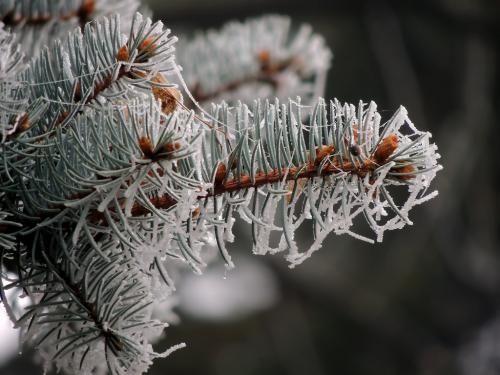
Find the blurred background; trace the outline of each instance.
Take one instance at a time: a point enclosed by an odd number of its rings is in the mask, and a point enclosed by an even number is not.
[[[226,21],[271,13],[290,15],[295,25],[310,23],[316,32],[324,36],[334,55],[332,68],[328,76],[326,97],[351,102],[374,100],[385,118],[401,104],[405,105],[418,128],[431,131],[438,146],[444,168],[434,182],[440,197],[412,211],[414,226],[386,234],[383,244],[369,245],[348,237],[330,236],[321,250],[292,271],[281,256],[250,257],[251,239],[244,226],[235,228],[236,242],[232,247],[237,269],[226,274],[222,265],[216,263],[202,276],[185,276],[177,296],[179,304],[170,319],[174,322],[157,348],[161,349],[185,341],[188,347],[153,365],[149,374],[238,375],[264,374],[421,375],[444,374],[483,375],[500,374],[500,280],[499,175],[496,134],[500,104],[499,76],[500,70],[500,4],[497,0],[343,1],[259,0],[148,0],[155,19],[161,19],[178,35],[220,26]],[[18,352],[7,340],[6,328],[1,327],[0,343],[11,347],[0,349],[0,374],[41,374],[42,370],[29,360],[29,355],[7,357],[8,352]]]

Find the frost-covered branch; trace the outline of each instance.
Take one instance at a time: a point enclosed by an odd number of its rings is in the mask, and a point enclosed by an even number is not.
[[[292,265],[299,263],[320,247],[323,240],[329,232],[345,233],[370,241],[369,237],[358,235],[352,229],[355,219],[363,216],[376,235],[376,240],[381,241],[386,230],[395,229],[412,223],[408,215],[411,208],[435,196],[436,192],[427,191],[436,171],[441,168],[437,162],[436,146],[430,142],[430,134],[417,130],[409,119],[403,106],[387,122],[382,123],[375,104],[343,105],[337,101],[326,102],[321,100],[306,113],[300,102],[255,103],[251,110],[245,104],[232,108],[223,105],[214,107],[212,114],[217,121],[230,127],[214,128],[202,144],[202,174],[205,181],[212,183],[199,206],[200,213],[196,220],[199,224],[206,218],[214,231],[222,254],[228,259],[223,241],[232,239],[231,230],[234,212],[251,224],[254,243],[253,252],[259,254],[286,250]],[[294,232],[307,222],[311,223],[314,240],[309,249],[301,253],[294,239]],[[392,190],[401,190],[402,186],[407,190],[404,196],[393,197]],[[274,234],[282,238],[277,245],[271,245]],[[304,123],[303,116],[310,119]]]
[[[301,25],[298,30],[291,29],[291,20],[287,17],[274,15],[251,19],[242,23],[236,22],[227,23],[220,31],[211,30],[205,34],[198,34],[192,40],[181,42],[179,47],[178,60],[183,69],[183,76],[195,99],[207,107],[213,102],[224,100],[231,103],[243,102],[249,104],[256,98],[275,98],[286,99],[290,96],[300,95],[305,103],[312,102],[319,96],[324,94],[324,85],[332,54],[326,46],[322,37],[313,33],[310,25]]]
[[[53,21],[67,21],[73,18],[78,19],[78,22],[83,25],[88,21],[92,20],[91,16],[96,10],[96,0],[82,0],[84,1],[41,3],[30,4],[26,1],[12,1],[3,1],[1,9],[2,21],[9,26],[17,26],[21,24],[24,26],[44,24]]]
[[[45,45],[50,45],[55,39],[63,39],[76,27],[83,28],[86,23],[102,16],[110,16],[114,14],[121,14],[122,21],[128,28],[133,16],[140,6],[140,0],[52,0],[48,1],[28,0],[1,0],[0,5],[0,21],[10,27],[16,36],[16,40],[28,57],[35,57]]]
[[[19,271],[19,279],[15,282],[4,286],[5,290],[14,286],[24,289],[33,303],[17,320],[17,325],[23,328],[23,338],[36,344],[47,363],[52,362],[68,373],[89,373],[107,366],[112,374],[143,373],[149,366],[153,358],[162,355],[154,352],[148,341],[152,336],[158,336],[166,325],[151,319],[153,296],[151,285],[130,259],[124,258],[117,249],[116,241],[102,236],[103,249],[101,253],[107,257],[99,257],[84,239],[77,246],[70,243],[61,230],[57,236],[52,232],[40,230],[32,238],[32,246],[37,248],[37,257],[33,258],[30,250],[17,252],[18,261],[24,266]]]
[[[0,113],[2,136],[0,167],[0,276],[16,271],[5,284],[0,277],[0,296],[9,315],[23,331],[24,340],[38,347],[47,364],[52,363],[67,372],[95,373],[101,363],[115,374],[143,373],[156,357],[168,355],[176,346],[162,355],[154,352],[149,341],[161,333],[165,325],[151,318],[153,304],[166,298],[176,288],[169,272],[183,263],[199,273],[205,266],[204,245],[214,242],[229,268],[233,266],[226,244],[233,240],[232,225],[239,217],[250,224],[255,254],[284,251],[293,267],[319,248],[328,233],[349,234],[372,242],[371,237],[355,233],[354,221],[363,216],[379,242],[385,231],[411,224],[408,211],[436,195],[428,190],[437,170],[439,154],[428,133],[416,129],[403,106],[383,123],[374,103],[353,105],[319,99],[331,56],[322,39],[306,27],[290,34],[288,19],[274,16],[228,25],[221,32],[198,38],[182,48],[185,82],[174,55],[175,38],[159,23],[137,14],[124,24],[119,16],[102,17],[75,30],[41,50],[29,63],[25,63],[13,34],[0,28]],[[48,39],[61,18],[78,19],[81,6],[110,10],[117,2],[94,1],[42,2],[28,9],[20,2],[2,2],[1,18],[17,23],[16,32],[42,25]],[[187,96],[209,101],[227,95],[238,95],[244,103],[210,105],[208,110],[190,111],[182,101]],[[33,303],[24,312],[16,311],[3,291],[18,287]],[[296,244],[295,231],[309,224],[314,237],[308,247]],[[273,100],[252,100],[262,93]],[[274,98],[304,95],[294,100]],[[186,83],[194,92],[179,89]]]

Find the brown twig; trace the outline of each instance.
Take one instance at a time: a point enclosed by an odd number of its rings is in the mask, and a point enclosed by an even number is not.
[[[325,164],[319,172],[318,167],[325,158],[330,157],[334,150],[333,145],[328,145],[324,146],[317,151],[317,156],[315,160],[310,162],[305,166],[277,169],[267,172],[257,172],[253,180],[249,175],[245,175],[235,178],[223,180],[227,170],[225,164],[220,164],[217,169],[213,187],[204,193],[199,195],[197,199],[203,199],[207,197],[220,195],[244,189],[255,188],[282,181],[293,181],[301,179],[309,179],[320,176],[323,177],[340,173],[351,173],[363,177],[372,172],[379,167],[387,162],[387,160],[397,147],[397,139],[394,135],[390,135],[381,142],[373,156],[357,164],[345,160],[341,163],[331,160]],[[167,209],[172,207],[178,202],[167,194],[166,194],[161,196],[150,199],[150,203],[155,207],[159,209]],[[151,212],[148,208],[136,202],[132,208],[131,212],[132,216],[141,216]],[[412,166],[406,166],[393,171],[409,173],[415,171]],[[396,176],[402,180],[408,180],[415,177],[411,175]]]
[[[216,171],[213,187],[198,195],[199,200],[240,190],[255,188],[282,181],[292,182],[297,180],[324,177],[341,173],[349,173],[364,177],[386,163],[390,156],[398,148],[398,141],[395,134],[391,134],[382,140],[372,156],[358,163],[354,163],[345,158],[340,162],[333,158],[334,145],[327,145],[317,148],[315,160],[309,161],[306,165],[272,170],[265,172],[261,171],[256,173],[253,179],[248,175],[244,175],[234,178],[226,179],[227,169],[226,164],[220,163]],[[150,198],[149,203],[157,209],[169,209],[178,202],[168,194]],[[391,172],[406,173],[394,177],[400,180],[407,181],[415,177],[409,173],[416,171],[412,165],[391,168]],[[136,202],[131,209],[131,215],[135,217],[146,215],[151,212],[148,207]],[[102,212],[94,211],[89,214],[88,220],[94,223],[105,223],[105,218]],[[146,158],[153,152],[149,139],[143,139],[139,142]],[[68,199],[79,199],[84,198],[86,194],[73,195]],[[164,147],[168,148],[179,149],[180,145],[172,144]],[[318,168],[327,157],[329,159],[318,172]]]
[[[228,83],[224,85],[217,90],[212,92],[203,92],[199,84],[195,84],[191,91],[195,99],[200,102],[211,101],[224,93],[234,91],[247,84],[259,82],[269,84],[275,89],[278,87],[279,83],[275,76],[276,75],[286,70],[295,68],[298,71],[300,71],[300,64],[297,64],[297,59],[292,57],[281,61],[273,61],[269,51],[265,50],[258,53],[257,57],[260,67],[259,72]]]

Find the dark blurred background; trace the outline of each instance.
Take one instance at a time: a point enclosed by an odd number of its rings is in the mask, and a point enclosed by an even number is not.
[[[156,361],[149,374],[237,375],[264,374],[420,375],[445,374],[483,375],[500,374],[500,319],[499,176],[496,130],[500,113],[499,80],[500,2],[496,0],[343,1],[263,0],[149,0],[155,19],[162,19],[175,34],[221,26],[225,21],[270,13],[290,15],[296,25],[305,22],[311,24],[316,32],[323,35],[335,55],[328,79],[326,97],[351,102],[375,100],[384,117],[404,103],[418,129],[431,131],[438,146],[444,168],[433,184],[440,191],[439,197],[412,211],[414,226],[386,234],[383,244],[369,245],[348,237],[330,236],[321,250],[292,271],[281,256],[249,257],[251,240],[244,227],[236,229],[237,246],[232,247],[237,269],[227,274],[217,265],[208,274],[185,282],[189,287],[180,290],[181,306],[177,311],[182,323],[168,328],[159,349],[184,341],[189,346],[165,360]],[[0,374],[41,373],[23,355],[0,368]],[[240,264],[246,276],[238,278]]]

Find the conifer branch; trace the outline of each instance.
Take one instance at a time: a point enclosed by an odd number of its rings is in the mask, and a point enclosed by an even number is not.
[[[267,172],[256,172],[254,176],[246,174],[225,180],[226,170],[225,164],[219,164],[213,186],[197,197],[201,200],[207,198],[252,188],[256,189],[270,184],[316,178],[322,178],[332,175],[340,174],[344,175],[352,174],[362,178],[380,168],[384,166],[388,158],[397,148],[397,142],[391,142],[396,135],[390,135],[381,143],[373,156],[359,163],[352,162],[347,159],[341,164],[334,160],[335,151],[333,145],[326,145],[316,151],[316,159],[301,166],[271,170]],[[415,167],[409,165],[390,168],[389,173],[394,173],[394,180],[408,181],[415,178]],[[159,209],[169,209],[177,203],[170,195],[150,198],[150,203]],[[136,203],[131,210],[132,216],[140,216],[149,213],[147,208]],[[388,147],[387,143],[394,143]]]
[[[320,248],[328,233],[347,234],[372,242],[372,233],[360,235],[354,231],[354,222],[363,216],[377,241],[382,241],[384,232],[412,224],[409,215],[410,209],[438,195],[428,189],[439,168],[437,148],[429,133],[416,129],[403,106],[383,123],[374,103],[354,105],[320,99],[331,55],[322,38],[305,26],[292,34],[287,18],[273,16],[227,25],[220,32],[199,36],[181,48],[179,58],[184,70],[174,60],[175,39],[164,26],[136,13],[127,28],[118,16],[100,18],[51,43],[26,64],[12,34],[0,28],[0,115],[2,136],[0,166],[0,274],[11,268],[17,272],[6,283],[0,278],[0,295],[10,316],[22,328],[24,339],[36,345],[45,361],[67,372],[95,373],[103,363],[112,374],[142,374],[156,357],[164,357],[181,345],[160,354],[153,351],[149,338],[160,334],[166,324],[151,319],[153,304],[175,290],[168,268],[186,264],[199,274],[206,265],[203,249],[208,242],[217,247],[228,268],[234,266],[225,244],[233,240],[232,227],[237,218],[249,222],[254,254],[285,252],[292,268]],[[103,2],[98,0],[72,1],[38,2],[28,11],[9,0],[0,6],[0,18],[10,22],[21,41],[44,30],[46,39],[53,38],[52,27],[61,26],[62,33],[102,11],[128,6],[133,11],[137,0]],[[176,83],[197,89],[183,94],[205,103],[227,94],[232,104],[212,104],[207,112],[188,111]],[[19,288],[33,303],[22,313],[13,308],[3,291]],[[308,248],[296,245],[295,232],[307,224],[313,236]],[[253,101],[255,87],[274,99]],[[298,96],[296,100],[280,101],[279,97]]]
[[[183,69],[183,76],[195,99],[208,107],[211,102],[218,102],[222,100],[235,104],[239,101],[249,104],[257,97],[287,99],[290,92],[301,96],[304,102],[314,101],[317,97],[323,95],[324,83],[331,58],[331,52],[324,44],[323,38],[313,33],[308,25],[303,25],[295,32],[291,31],[289,18],[281,16],[266,16],[249,20],[243,22],[231,22],[225,25],[218,31],[210,31],[204,35],[199,34],[189,41],[180,42],[178,60]]]
[[[73,9],[62,9],[60,13],[49,14],[39,13],[30,14],[30,13],[23,14],[13,7],[12,9],[5,11],[4,9],[4,14],[0,15],[2,22],[7,25],[13,27],[21,25],[25,26],[45,24],[49,22],[60,21],[67,21],[75,18],[82,27],[87,22],[92,19],[91,15],[95,12],[96,0],[83,0],[82,4],[77,8]]]
[[[0,18],[13,32],[16,36],[16,40],[28,57],[36,57],[45,45],[52,46],[53,41],[59,39],[65,39],[72,30],[77,27],[83,30],[86,23],[104,16],[110,17],[114,14],[121,14],[122,25],[125,30],[129,28],[134,14],[140,6],[140,0],[52,0],[48,1],[28,0],[2,0],[0,7]]]
[[[43,229],[33,236],[30,242],[38,248],[36,259],[31,257],[27,251],[21,253],[25,267],[21,270],[19,280],[13,284],[29,290],[29,294],[35,302],[17,321],[17,325],[25,327],[25,335],[32,338],[47,356],[58,362],[58,366],[71,373],[81,371],[85,373],[94,371],[106,365],[111,373],[122,373],[129,370],[140,373],[151,364],[151,359],[157,356],[145,342],[144,334],[147,330],[160,332],[165,325],[150,319],[152,298],[147,285],[141,282],[141,276],[130,261],[111,251],[113,247],[112,241],[101,235],[98,240],[103,242],[109,250],[104,250],[108,258],[100,258],[83,238],[77,247],[66,243],[64,252],[60,246],[68,240],[63,237],[51,236]],[[88,356],[90,350],[92,357],[99,356],[101,361],[92,361]],[[94,354],[96,346],[103,346],[104,350]],[[5,287],[10,288],[12,284]]]
[[[259,72],[255,74],[246,76],[234,81],[226,83],[215,91],[209,92],[204,92],[199,83],[195,83],[190,89],[195,99],[200,102],[208,102],[213,101],[220,97],[227,97],[247,85],[251,85],[254,83],[261,83],[269,85],[273,88],[273,91],[278,91],[280,83],[278,75],[283,72],[289,70],[300,76],[301,68],[300,63],[297,63],[297,58],[292,57],[281,61],[273,61],[271,57],[270,52],[266,50],[262,50],[255,57],[260,67]]]

